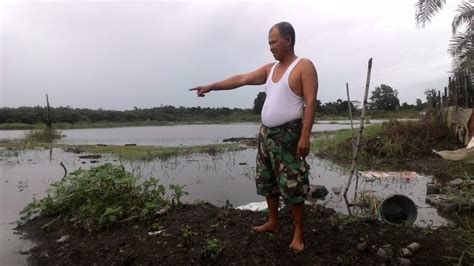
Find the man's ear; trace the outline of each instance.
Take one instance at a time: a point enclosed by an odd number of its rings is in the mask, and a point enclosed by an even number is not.
[[[292,41],[291,36],[287,36],[286,39],[287,37],[287,46],[291,46]]]

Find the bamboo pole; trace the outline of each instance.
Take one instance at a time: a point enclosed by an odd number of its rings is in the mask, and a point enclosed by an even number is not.
[[[350,175],[343,195],[346,200],[347,198],[347,192],[349,188],[351,183],[352,177],[356,168],[358,156],[360,148],[360,141],[364,125],[365,113],[365,111],[367,103],[368,93],[370,84],[370,80],[372,65],[372,58],[370,58],[368,62],[368,67],[366,83],[364,99],[362,109],[360,125],[353,157]]]

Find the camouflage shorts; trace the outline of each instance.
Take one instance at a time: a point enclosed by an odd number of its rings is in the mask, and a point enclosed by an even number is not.
[[[262,196],[277,195],[282,195],[284,199],[291,203],[297,203],[304,202],[307,193],[309,189],[309,166],[304,158],[299,158],[296,154],[296,148],[301,133],[302,125],[301,120],[295,120],[277,127],[269,128],[262,125],[258,137],[258,150],[256,164],[256,180],[257,194]]]

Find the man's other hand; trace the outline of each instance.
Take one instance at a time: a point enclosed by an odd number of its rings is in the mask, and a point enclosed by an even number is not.
[[[303,137],[299,139],[297,146],[297,152],[296,150],[297,156],[304,158],[309,154],[310,148],[310,142],[309,138],[307,138]]]

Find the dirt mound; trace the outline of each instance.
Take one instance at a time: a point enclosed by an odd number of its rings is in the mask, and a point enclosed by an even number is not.
[[[91,233],[66,226],[58,227],[50,232],[44,233],[40,227],[52,219],[41,218],[31,221],[21,229],[39,244],[31,250],[30,264],[37,265],[183,265],[195,264],[242,265],[321,265],[325,264],[380,265],[385,261],[390,261],[399,264],[398,251],[414,242],[418,242],[422,247],[407,259],[416,265],[444,265],[453,263],[446,257],[459,257],[464,249],[463,243],[455,239],[455,235],[447,229],[441,229],[434,231],[411,227],[394,226],[374,221],[343,218],[332,210],[319,206],[307,206],[304,225],[306,249],[303,253],[295,254],[288,247],[292,234],[291,210],[286,207],[280,213],[282,229],[279,234],[255,234],[250,231],[251,226],[262,223],[267,219],[265,213],[221,208],[207,204],[187,205],[180,209],[173,209],[159,217],[152,223],[129,223],[112,229]],[[387,245],[393,254],[387,252],[385,260],[378,249]]]

